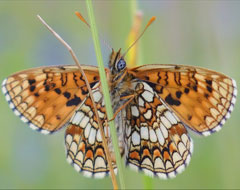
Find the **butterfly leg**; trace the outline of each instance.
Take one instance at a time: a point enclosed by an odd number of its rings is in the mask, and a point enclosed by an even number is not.
[[[124,103],[121,107],[119,107],[115,113],[114,112],[113,118],[109,120],[109,122],[113,120],[115,120],[116,117],[119,112],[123,109],[135,98],[136,94],[132,94],[132,95],[125,96],[120,98],[121,100],[126,99],[130,99],[128,101]]]

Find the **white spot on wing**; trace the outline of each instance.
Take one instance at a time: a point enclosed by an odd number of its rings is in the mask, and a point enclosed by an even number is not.
[[[218,131],[222,128],[221,127],[219,124],[217,127],[213,128],[213,131],[217,132]],[[225,120],[223,120],[222,119],[221,123],[222,125],[222,120],[223,122],[224,121],[225,124]]]
[[[192,156],[188,155],[185,162],[187,166],[188,165],[189,165],[191,157]]]
[[[168,172],[168,177],[171,178],[177,177],[176,176],[174,171],[169,173]]]
[[[176,170],[176,171],[179,175],[181,173],[185,170],[185,166],[184,165],[180,165]]]
[[[82,165],[84,156],[82,152],[83,151],[79,151],[76,157],[76,160],[79,160],[81,163]]]
[[[14,104],[11,102],[10,101],[9,106],[12,110],[13,109],[15,108]]]
[[[79,166],[79,164],[78,166],[75,162],[73,165],[74,169],[78,172],[80,172],[81,168]]]
[[[143,125],[140,129],[141,139],[143,139],[148,140],[149,136],[148,132],[148,128],[147,127],[143,127]]]
[[[148,109],[146,113],[144,113],[144,117],[147,119],[151,119],[152,115],[152,110]]]
[[[88,123],[84,131],[84,135],[87,139],[89,136],[89,135],[91,127],[90,123]]]
[[[93,93],[93,96],[94,100],[96,103],[100,101],[99,100],[102,98],[102,94],[98,91],[97,91]]]
[[[172,125],[171,124],[167,118],[163,116],[160,117],[161,121],[161,125],[162,123],[166,128],[170,129],[168,128],[171,128]]]
[[[106,176],[106,172],[96,172],[98,173],[94,173],[93,177],[94,175],[94,178],[100,179],[105,177]]]
[[[167,119],[173,124],[177,124],[177,121],[173,114],[169,111],[166,111],[164,114]]]
[[[45,131],[44,129],[40,131],[41,133],[46,135],[50,133],[50,131],[46,130]]]
[[[28,119],[26,117],[22,116],[19,118],[25,123],[29,122],[28,121]]]
[[[8,79],[4,79],[2,83],[2,87],[3,86],[6,84],[7,80]]]
[[[155,131],[152,129],[151,128],[149,132],[150,134],[149,133],[151,142],[155,142],[153,143],[157,142],[157,137]]]
[[[168,136],[168,132],[165,126],[161,123],[160,124],[160,128],[164,138],[167,138]]]
[[[131,106],[131,112],[133,116],[138,117],[139,117],[139,112],[137,107],[135,106]]]
[[[80,111],[77,111],[75,115],[73,116],[72,120],[72,124],[78,125],[81,120],[84,116],[84,113]]]
[[[162,145],[163,147],[165,140],[163,136],[162,133],[158,127],[155,131],[156,131],[156,133],[158,140],[161,146]]]
[[[144,88],[146,90],[152,93],[153,95],[153,90],[147,83],[143,82]]]
[[[236,97],[233,96],[231,102],[233,105],[236,103]]]
[[[77,151],[77,146],[76,142],[73,141],[71,145],[70,150],[72,151],[75,156]]]
[[[97,134],[96,138],[97,136],[97,141],[100,142],[102,142],[102,137],[101,136],[100,129],[98,129]]]
[[[14,111],[13,111],[16,116],[20,116],[21,115],[19,111],[15,109]]]
[[[106,165],[104,159],[102,157],[98,157],[95,159],[94,168],[94,169],[105,168],[106,168]]]
[[[67,140],[65,140],[68,145],[70,145],[73,139],[72,135],[68,134],[65,139]]]
[[[138,100],[138,102],[140,106],[144,107],[144,101],[139,95]]]
[[[209,136],[211,133],[208,131],[204,131],[206,132],[202,132],[202,135],[207,136]]]
[[[190,152],[192,155],[193,151],[194,146],[193,145],[193,141],[190,137]]]
[[[5,86],[2,86],[2,90],[3,94],[6,94],[7,92],[7,90]]]
[[[132,142],[134,146],[139,145],[140,145],[140,136],[137,131],[134,131],[132,135]]]
[[[237,87],[236,82],[233,78],[232,81],[232,83],[234,88],[236,88]]]
[[[88,177],[92,177],[92,172],[91,172],[84,170],[83,173],[84,176]]]
[[[40,129],[38,127],[31,123],[30,122],[29,127],[34,130]]]
[[[68,155],[66,160],[68,160],[66,161],[70,164],[72,164],[73,161],[69,155]]]
[[[154,98],[153,94],[148,91],[144,91],[142,94],[142,97],[148,102],[153,102],[153,96]]]
[[[96,129],[92,127],[90,132],[89,139],[88,137],[89,144],[94,144],[95,143],[96,133]]]
[[[81,128],[85,128],[88,123],[89,125],[89,117],[85,116],[81,121],[79,125]]]
[[[154,166],[154,168],[156,169],[160,169],[158,168],[163,169],[165,170],[165,168],[162,160],[158,157],[155,159]]]
[[[147,176],[153,177],[154,175],[154,174],[151,170],[144,168],[142,169]]]
[[[89,167],[87,168],[93,169],[93,164],[92,160],[88,159],[87,159],[84,164],[84,167]]]
[[[5,97],[7,101],[10,101],[11,98],[10,97],[8,94],[5,94]]]
[[[129,167],[133,170],[137,172],[139,169],[136,165],[129,163]]]
[[[167,175],[164,173],[160,173],[160,172],[156,174],[159,178],[163,179],[167,179]]]

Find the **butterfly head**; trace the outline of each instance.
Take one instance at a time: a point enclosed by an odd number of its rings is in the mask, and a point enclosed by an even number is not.
[[[111,69],[111,74],[114,75],[121,73],[125,70],[127,65],[126,66],[126,61],[124,59],[121,54],[121,49],[118,50],[120,51],[115,52],[112,48],[112,52],[110,56],[109,67],[110,71]]]

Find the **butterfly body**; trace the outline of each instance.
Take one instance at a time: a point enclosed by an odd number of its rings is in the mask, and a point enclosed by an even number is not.
[[[182,172],[189,163],[193,150],[193,142],[188,133],[188,129],[205,136],[220,130],[224,123],[229,118],[236,100],[237,91],[235,81],[227,76],[217,72],[197,67],[178,65],[145,65],[128,69],[119,49],[118,53],[113,51],[110,57],[109,66],[106,70],[113,109],[116,114],[114,119],[118,136],[120,151],[128,166],[135,170],[140,170],[150,176],[156,176],[164,179],[173,177]],[[52,133],[66,125],[65,141],[67,160],[78,171],[89,177],[96,177],[101,178],[109,174],[109,166],[102,143],[102,139],[93,107],[93,103],[89,95],[85,80],[76,66],[54,66],[26,70],[12,75],[3,81],[2,90],[13,112],[32,128],[45,134]],[[83,65],[82,67],[92,88],[93,98],[98,110],[98,114],[102,123],[112,158],[112,162],[115,172],[117,168],[115,161],[112,142],[105,111],[105,104],[103,96],[97,67]]]

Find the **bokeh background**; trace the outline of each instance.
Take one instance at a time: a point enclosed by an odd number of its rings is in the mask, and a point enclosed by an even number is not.
[[[144,14],[143,23],[147,23],[151,16],[156,16],[157,20],[144,35],[140,41],[141,47],[141,59],[144,64],[158,63],[171,64],[183,64],[206,67],[226,74],[234,78],[239,86],[240,76],[240,1],[159,1],[146,1],[138,1],[138,7]],[[75,17],[74,11],[78,10],[87,18],[86,6],[84,1],[47,1],[38,0],[34,1],[0,1],[0,81],[12,73],[25,69],[39,66],[73,64],[73,60],[67,51],[41,23],[36,17],[37,14],[41,15],[73,48],[82,64],[96,65],[96,61],[93,43],[89,29]],[[87,179],[77,172],[65,161],[64,142],[64,129],[54,135],[46,136],[33,131],[16,117],[9,108],[2,93],[0,99],[0,188],[58,188],[85,188],[112,188],[110,177],[103,180]],[[240,188],[239,172],[240,168],[240,137],[239,117],[240,111],[238,100],[231,117],[220,132],[206,138],[192,135],[194,142],[194,152],[190,164],[186,170],[174,179],[168,180],[152,179],[152,188],[162,189],[173,188],[177,189],[198,188]],[[93,2],[98,29],[103,37],[115,49],[125,47],[125,43],[132,24],[131,1],[122,1],[98,0]],[[144,188],[144,176],[126,169],[124,173],[127,188]],[[106,46],[102,45],[103,58],[106,64],[110,53]]]

